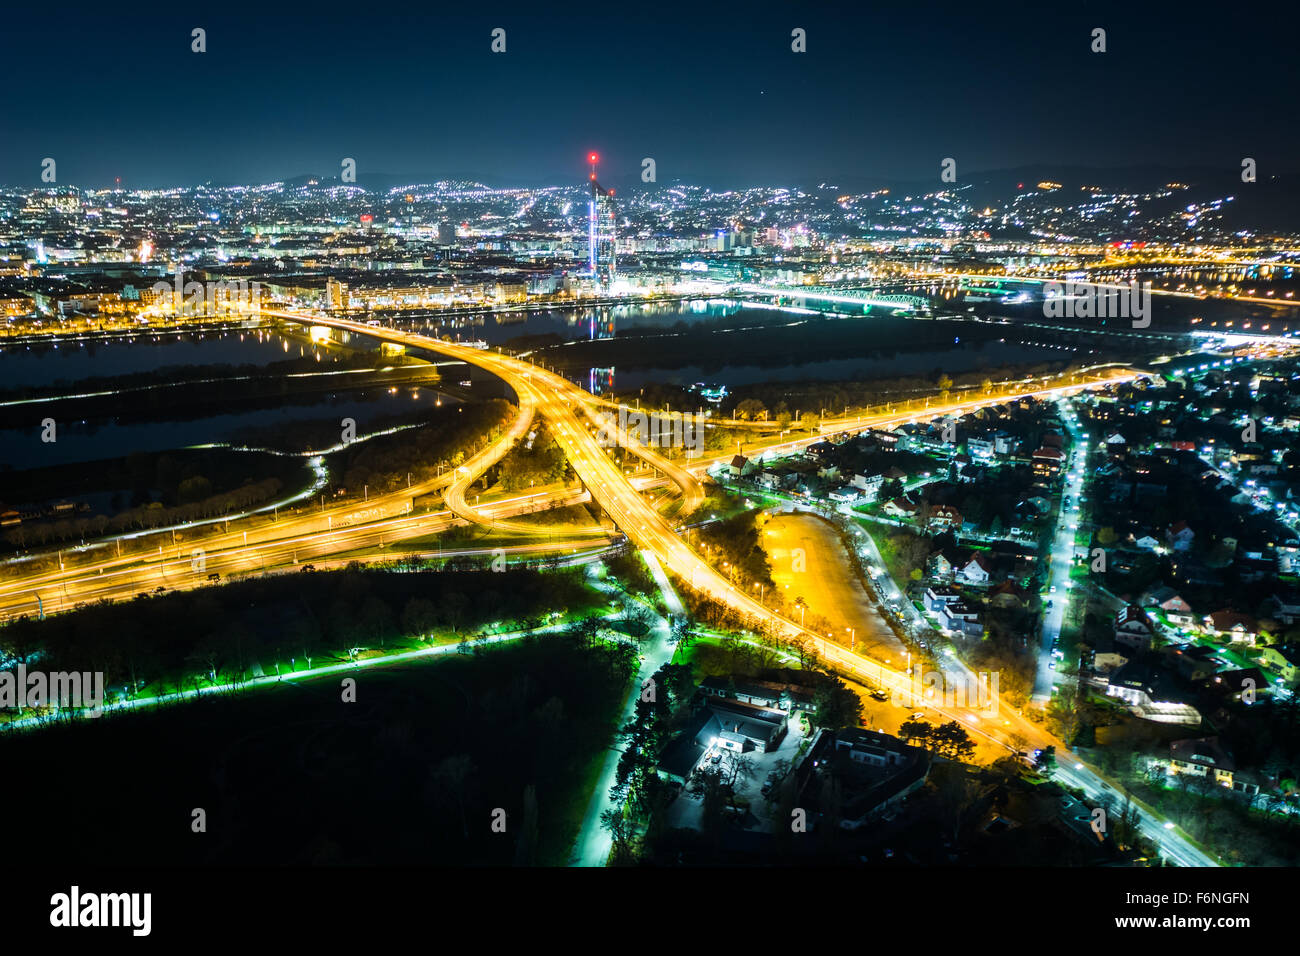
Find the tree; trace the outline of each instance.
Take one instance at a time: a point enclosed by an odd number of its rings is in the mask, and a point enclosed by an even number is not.
[[[624,806],[619,805],[605,810],[601,815],[601,827],[611,835],[613,845],[612,850],[612,858],[618,862],[627,862],[631,855],[631,848],[630,844],[633,827],[632,822],[627,815]]]
[[[443,594],[440,607],[442,619],[452,628],[453,632],[458,632],[464,622],[468,609],[468,598],[462,593],[458,591]]]
[[[858,725],[861,713],[862,704],[861,697],[849,690],[839,679],[830,679],[819,685],[814,696],[816,707],[811,715],[819,726],[834,728],[854,727]]]
[[[931,748],[938,754],[953,760],[959,760],[973,756],[974,752],[974,747],[966,730],[956,721],[948,721],[934,729],[931,739]]]
[[[900,726],[898,733],[899,738],[910,744],[914,744],[927,748],[934,728],[927,722],[909,717]]]
[[[753,398],[747,398],[740,402],[736,407],[736,417],[741,420],[748,421],[755,421],[766,414],[766,408],[760,400]]]
[[[438,619],[438,609],[432,602],[424,598],[413,597],[406,603],[402,615],[402,626],[404,633],[412,637],[422,637],[429,634],[436,626]]]
[[[730,789],[730,800],[733,807],[736,784],[752,780],[756,773],[756,769],[753,758],[747,755],[734,755],[728,763],[728,772],[726,782]]]
[[[365,600],[358,616],[358,628],[363,638],[369,641],[378,641],[381,647],[386,646],[386,639],[393,629],[392,613],[387,603],[381,599],[372,595]]]
[[[301,616],[295,618],[291,626],[291,630],[295,649],[299,651],[310,669],[314,658],[320,649],[322,637],[319,626],[314,618]]]
[[[467,821],[465,814],[465,805],[472,778],[476,770],[469,756],[463,754],[445,758],[433,771],[431,777],[431,785],[436,796],[443,801],[455,804],[459,812],[464,838],[469,839]]]
[[[718,767],[707,766],[696,768],[689,779],[688,788],[690,794],[702,798],[701,827],[704,832],[716,837],[719,833],[724,819],[727,799],[722,778],[722,772]]]
[[[523,803],[523,820],[516,848],[515,865],[528,866],[535,864],[538,847],[538,809],[534,784],[529,784],[524,788]]]
[[[940,818],[946,822],[951,839],[956,842],[965,823],[975,817],[992,788],[985,788],[960,765],[946,765],[943,770],[932,777],[936,785],[936,797],[940,810]]]

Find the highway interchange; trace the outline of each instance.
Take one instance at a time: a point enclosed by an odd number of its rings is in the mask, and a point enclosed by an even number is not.
[[[284,568],[436,533],[460,523],[488,524],[502,531],[549,536],[549,542],[520,546],[521,554],[555,548],[557,538],[572,550],[601,546],[620,534],[685,586],[734,610],[759,631],[810,642],[827,664],[847,675],[888,692],[905,693],[913,686],[908,672],[833,643],[786,618],[737,587],[705,561],[680,537],[678,524],[642,494],[647,487],[672,486],[682,496],[678,516],[689,516],[705,500],[700,475],[730,455],[676,463],[627,434],[617,440],[650,471],[633,480],[599,440],[607,404],[559,375],[520,358],[411,332],[310,313],[265,309],[266,317],[340,330],[435,353],[473,365],[501,378],[516,394],[520,411],[513,423],[467,462],[418,487],[378,496],[359,507],[311,509],[244,529],[205,536],[200,555],[192,545],[160,546],[157,556],[112,555],[61,568],[25,573],[14,567],[0,583],[0,612],[7,616],[104,598],[120,599],[165,588],[200,586],[223,576]],[[482,504],[467,502],[466,490],[514,447],[541,416],[582,484],[580,489],[553,488]],[[992,717],[973,708],[934,707],[935,712],[1013,751],[1016,736],[1037,746],[1056,744],[1066,779],[1096,801],[1104,800],[1110,788],[1035,724],[1004,706]],[[1023,392],[936,403],[923,411],[902,411],[823,423],[822,433],[848,433],[953,415],[1025,395],[1051,399],[1135,377],[1131,371],[1109,367],[1067,384],[1027,386]],[[540,508],[582,503],[593,500],[612,524],[552,527],[511,520]],[[1216,865],[1175,832],[1152,820],[1163,853],[1183,865]],[[822,437],[816,434],[788,441],[768,437],[758,446],[767,454],[787,454]],[[413,497],[442,490],[446,509],[412,514]],[[1053,567],[1068,575],[1069,558]]]

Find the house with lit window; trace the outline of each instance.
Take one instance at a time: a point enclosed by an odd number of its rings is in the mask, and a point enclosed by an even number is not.
[[[1118,612],[1114,627],[1114,636],[1116,643],[1141,651],[1150,649],[1153,635],[1151,622],[1140,608],[1133,605],[1127,605]]]
[[[706,748],[715,747],[740,753],[751,750],[765,752],[778,746],[786,731],[789,716],[782,710],[744,702],[733,698],[710,697],[705,700],[710,715],[695,740]]]
[[[928,528],[932,531],[948,531],[961,529],[962,523],[962,516],[956,508],[946,505],[932,506],[928,516]]]
[[[1290,685],[1300,679],[1300,644],[1286,644],[1284,645],[1268,645],[1259,649],[1261,666],[1270,674],[1280,678]]]
[[[874,502],[878,496],[885,479],[882,474],[865,475],[861,474],[855,474],[850,483],[861,492],[865,502]]]
[[[1060,449],[1043,446],[1033,452],[1031,461],[1033,472],[1038,478],[1055,478],[1059,473],[1065,459],[1064,453]]]
[[[887,516],[898,519],[906,519],[915,517],[919,513],[920,505],[904,497],[888,500],[881,510]]]
[[[973,553],[970,558],[959,567],[954,567],[954,576],[960,578],[963,582],[971,584],[988,584],[993,565],[983,553]]]
[[[1203,623],[1205,631],[1212,636],[1229,640],[1233,642],[1254,646],[1258,635],[1258,625],[1254,618],[1249,615],[1224,609],[1205,616]]]
[[[1232,754],[1221,744],[1218,736],[1176,741],[1170,743],[1170,756],[1167,773],[1172,777],[1186,775],[1211,778],[1217,785],[1243,793],[1259,794],[1259,785],[1253,781],[1237,780],[1237,769]]]
[[[1176,625],[1191,625],[1194,621],[1191,607],[1172,587],[1160,586],[1152,589],[1142,596],[1141,603],[1144,608],[1156,608],[1163,612],[1165,619]]]

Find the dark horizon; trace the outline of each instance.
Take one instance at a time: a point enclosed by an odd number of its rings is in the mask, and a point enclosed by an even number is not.
[[[1073,180],[1088,181],[1104,187],[1155,187],[1174,180],[1200,187],[1222,188],[1230,192],[1243,190],[1238,169],[1199,165],[1155,164],[1097,165],[1093,166],[1028,163],[1017,166],[964,170],[958,182],[948,185],[938,179],[870,177],[860,174],[831,177],[782,176],[771,180],[728,181],[720,177],[660,178],[654,183],[642,183],[636,175],[601,175],[601,181],[618,187],[620,191],[671,186],[725,190],[796,188],[807,191],[829,188],[869,191],[879,189],[929,192],[946,188],[981,187],[1024,184],[1029,189],[1042,176],[1064,180],[1067,187],[1074,185]],[[344,185],[378,193],[404,186],[429,186],[439,183],[462,183],[480,185],[495,190],[572,188],[586,190],[586,165],[576,161],[574,174],[564,178],[484,178],[467,171],[437,170],[438,175],[381,171],[358,173],[356,182],[343,183],[337,172],[299,170],[289,174],[247,181],[227,180],[131,182],[124,178],[119,182],[68,182],[60,164],[57,183],[0,181],[0,189],[19,190],[68,188],[92,191],[119,189],[123,191],[208,188],[214,190],[263,187],[278,184],[293,187],[304,186],[314,179],[316,188],[330,188]],[[1258,191],[1277,190],[1290,193],[1300,179],[1300,169],[1273,169],[1254,186]]]
[[[765,3],[736,12],[714,9],[529,13],[526,8],[479,13],[410,12],[369,18],[329,2],[287,11],[244,4],[157,13],[78,11],[59,17],[57,45],[50,46],[50,17],[25,9],[7,10],[12,74],[29,93],[28,106],[1,119],[0,183],[40,185],[40,160],[56,158],[59,184],[137,188],[279,181],[297,175],[335,175],[344,156],[356,159],[360,186],[369,175],[527,185],[580,181],[587,151],[602,153],[602,180],[637,182],[643,157],[655,158],[659,183],[797,184],[848,179],[937,183],[941,159],[955,158],[959,183],[974,173],[1034,166],[1206,166],[1234,172],[1247,155],[1259,163],[1260,180],[1294,168],[1300,134],[1285,120],[1297,72],[1286,32],[1261,28],[1280,12],[1217,21],[1212,29],[1186,8],[1142,9],[1110,2],[1085,11],[988,12],[954,8],[928,13],[784,9]],[[1107,29],[1107,53],[1090,53],[1091,30]],[[191,28],[206,29],[207,53],[191,53]],[[490,53],[491,30],[507,29],[505,54]],[[807,53],[791,52],[791,29],[807,30]]]

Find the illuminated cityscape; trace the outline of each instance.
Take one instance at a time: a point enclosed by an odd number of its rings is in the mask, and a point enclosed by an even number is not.
[[[324,898],[412,927],[429,903],[426,875],[450,868],[463,883],[555,867],[680,874],[858,875],[875,897],[899,882],[888,870],[955,872],[944,902],[972,920],[1021,900],[1084,909],[1091,928],[1251,928],[1274,916],[1279,883],[1217,876],[1300,864],[1300,197],[1290,99],[1296,67],[1282,30],[1228,15],[1216,30],[1152,9],[1013,14],[979,11],[808,13],[771,5],[685,14],[353,11],[329,4],[303,11],[196,10],[193,25],[136,12],[8,13],[15,76],[42,76],[53,37],[67,50],[32,116],[6,116],[0,161],[0,759],[11,856],[41,863],[5,917],[25,926],[112,928],[168,936],[270,898],[285,912]],[[544,901],[524,875],[520,915]]]

